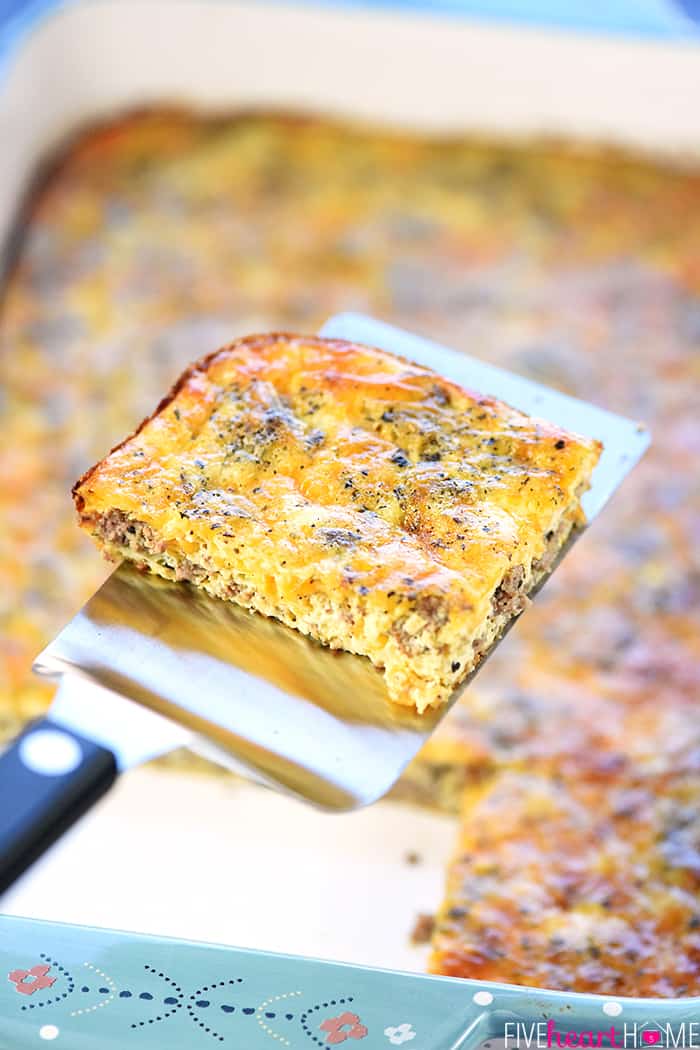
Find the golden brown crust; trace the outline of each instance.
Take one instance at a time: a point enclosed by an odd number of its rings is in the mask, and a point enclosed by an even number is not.
[[[488,396],[473,393],[403,358],[344,340],[274,333],[241,338],[190,366],[150,418],[75,485],[74,496],[83,524],[112,555],[129,557],[166,576],[190,579],[217,595],[278,618],[329,645],[366,656],[384,670],[391,698],[421,709],[446,700],[524,603],[524,597],[546,571],[552,547],[559,549],[580,517],[579,497],[597,460],[600,446],[543,421],[531,419]]]
[[[547,764],[507,768],[465,793],[460,841],[449,872],[446,896],[437,919],[430,970],[444,975],[602,994],[674,997],[696,993],[700,979],[700,918],[697,905],[700,875],[693,839],[693,821],[700,797],[700,770],[696,759],[679,763],[675,770],[636,776],[634,770],[611,767],[606,758],[578,762],[577,776],[563,777]]]

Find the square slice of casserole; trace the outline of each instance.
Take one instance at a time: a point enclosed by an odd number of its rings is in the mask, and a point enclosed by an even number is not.
[[[363,655],[383,669],[392,700],[422,710],[445,702],[524,604],[581,517],[580,501],[600,452],[599,444],[520,413],[491,397],[466,390],[427,369],[382,351],[339,340],[271,333],[238,340],[189,368],[150,418],[75,484],[74,495],[81,523],[112,558],[126,558],[169,579],[188,580],[213,594],[282,621],[327,645]]]

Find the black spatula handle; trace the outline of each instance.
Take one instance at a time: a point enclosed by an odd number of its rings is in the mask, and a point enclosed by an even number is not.
[[[46,718],[32,723],[0,756],[0,893],[4,890],[107,791],[117,776],[117,764],[112,752]]]

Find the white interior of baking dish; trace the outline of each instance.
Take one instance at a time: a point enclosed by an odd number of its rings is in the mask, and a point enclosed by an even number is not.
[[[618,142],[684,156],[700,150],[700,51],[691,45],[586,37],[416,14],[198,0],[76,0],[19,33],[0,70],[0,243],[13,225],[19,203],[38,161],[75,128],[120,109],[166,100],[212,108],[271,107],[333,113],[440,133],[474,129],[521,135],[543,132]],[[440,898],[444,864],[455,839],[453,821],[388,802],[352,815],[332,818],[241,783],[149,770],[136,771],[3,900],[3,910],[53,919],[133,928],[408,969],[422,969],[425,953],[409,947],[407,936],[416,911],[434,909]],[[417,852],[422,862],[407,865],[408,852]]]

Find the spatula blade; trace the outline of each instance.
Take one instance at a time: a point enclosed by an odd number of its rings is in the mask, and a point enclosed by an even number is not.
[[[51,720],[57,724],[89,738],[114,754],[119,772],[161,756],[190,743],[191,733],[180,725],[162,717],[146,707],[101,687],[81,675],[61,675],[58,689],[51,706]]]
[[[192,731],[191,745],[228,765],[227,756],[257,779],[330,809],[349,809],[372,801],[386,792],[437,722],[437,711],[423,717],[389,702],[382,675],[367,660],[317,645],[297,632],[186,585],[144,576],[127,563],[121,565],[35,662],[35,671],[53,677],[73,673],[148,707]]]

